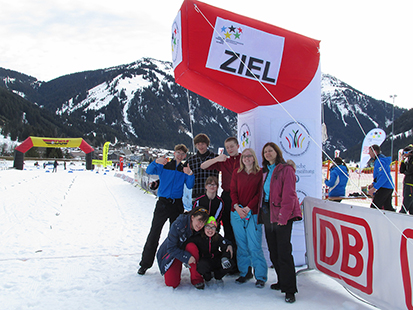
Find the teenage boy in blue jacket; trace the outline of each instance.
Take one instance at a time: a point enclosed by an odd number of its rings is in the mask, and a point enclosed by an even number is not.
[[[149,165],[145,171],[149,174],[154,174],[159,176],[158,200],[153,214],[153,218],[151,228],[144,247],[138,273],[140,275],[144,275],[147,270],[152,267],[154,260],[163,226],[168,219],[171,225],[182,212],[183,214],[184,208],[182,200],[183,195],[184,183],[189,190],[193,187],[195,179],[192,171],[189,166],[185,167],[182,162],[185,158],[188,150],[184,144],[175,145],[174,159],[168,162],[167,158],[163,157],[158,158]]]

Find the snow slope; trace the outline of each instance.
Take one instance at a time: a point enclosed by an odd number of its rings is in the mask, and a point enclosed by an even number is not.
[[[35,168],[32,162],[26,162],[25,170],[0,170],[0,309],[71,309],[209,309],[213,308],[236,309],[300,309],[314,310],[333,309],[374,309],[353,297],[332,279],[316,271],[307,271],[299,273],[297,301],[293,304],[284,303],[284,294],[270,290],[269,285],[277,280],[273,270],[269,269],[269,281],[264,289],[254,288],[254,280],[242,285],[235,284],[235,276],[224,277],[225,285],[221,290],[214,284],[203,291],[196,290],[190,283],[188,270],[183,269],[181,286],[176,289],[166,287],[156,264],[143,277],[136,274],[141,253],[150,225],[156,198],[114,175],[116,171],[80,171],[84,166],[67,166],[76,170],[65,170],[59,165],[57,173],[51,173],[51,169]],[[166,236],[169,225],[165,225],[162,235],[162,240]],[[133,176],[133,171],[125,171],[129,176]]]

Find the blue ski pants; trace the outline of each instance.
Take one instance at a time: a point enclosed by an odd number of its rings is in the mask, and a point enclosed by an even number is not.
[[[231,211],[231,222],[233,229],[237,246],[237,264],[240,272],[240,276],[246,276],[249,266],[254,267],[254,275],[257,280],[267,281],[268,269],[262,248],[262,224],[257,224],[257,214],[250,215],[249,219],[241,219],[239,215],[236,211]]]

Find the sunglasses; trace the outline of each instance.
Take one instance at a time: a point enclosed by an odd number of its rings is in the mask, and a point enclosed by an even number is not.
[[[200,214],[198,213],[204,213],[209,214],[208,210],[207,210],[203,208],[198,209],[200,210],[194,211],[196,212],[192,215]]]

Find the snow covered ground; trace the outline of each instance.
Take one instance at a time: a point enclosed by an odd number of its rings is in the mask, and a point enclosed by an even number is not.
[[[37,168],[28,160],[23,171],[11,169],[0,171],[0,309],[60,309],[200,309],[222,308],[227,309],[305,309],[309,310],[336,309],[377,309],[363,303],[352,296],[334,280],[316,270],[299,273],[297,301],[293,304],[284,303],[284,294],[270,290],[269,285],[277,281],[273,270],[269,269],[269,281],[264,289],[255,289],[254,280],[242,285],[235,284],[235,276],[224,277],[225,285],[221,290],[215,284],[202,291],[196,290],[190,283],[188,270],[184,269],[180,286],[176,290],[166,287],[156,264],[143,277],[136,274],[141,253],[150,225],[156,198],[114,175],[116,171],[85,171],[80,164],[67,166],[76,170],[66,170],[60,165],[57,173],[51,173],[51,169]],[[162,235],[163,240],[166,236],[169,225],[165,225]],[[125,171],[129,176],[133,177],[133,171]]]

